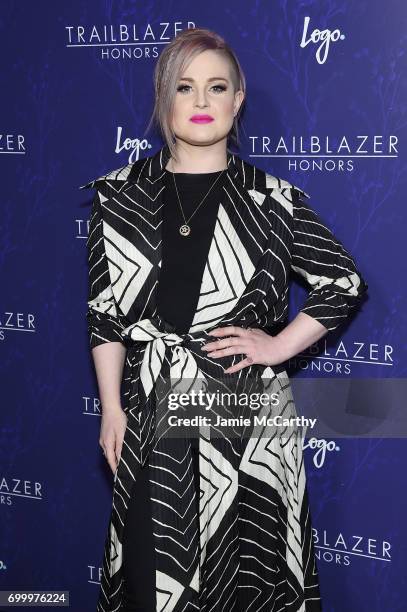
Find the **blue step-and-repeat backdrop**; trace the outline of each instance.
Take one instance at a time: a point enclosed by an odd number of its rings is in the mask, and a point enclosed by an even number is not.
[[[98,443],[100,418],[96,379],[88,341],[85,316],[87,291],[86,242],[92,192],[78,187],[113,169],[155,152],[163,144],[157,132],[144,133],[153,105],[153,68],[162,49],[185,27],[205,27],[219,32],[236,51],[247,78],[247,102],[241,125],[240,157],[303,188],[311,197],[309,201],[354,256],[369,287],[369,298],[349,325],[329,335],[289,363],[293,381],[337,383],[335,400],[349,413],[368,418],[354,435],[345,436],[339,423],[326,438],[306,437],[304,448],[315,544],[324,612],[401,612],[407,610],[406,566],[407,542],[406,446],[404,420],[398,415],[392,422],[392,410],[401,410],[406,376],[407,172],[405,149],[407,121],[407,5],[400,0],[379,1],[209,0],[194,5],[189,2],[112,0],[15,2],[3,0],[0,7],[1,95],[0,337],[1,363],[0,470],[0,590],[68,590],[73,612],[94,611],[98,594],[104,542],[110,510],[113,477]],[[305,287],[293,281],[290,296],[291,319],[305,299]]]

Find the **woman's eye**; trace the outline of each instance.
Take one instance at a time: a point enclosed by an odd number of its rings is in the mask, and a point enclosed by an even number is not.
[[[177,91],[180,92],[184,92],[185,90],[190,88],[190,86],[188,85],[180,85],[177,87]],[[223,85],[215,85],[210,88],[213,89],[222,91],[226,91],[226,87]]]
[[[222,91],[226,91],[226,87],[222,85],[215,85],[214,88],[219,90]]]

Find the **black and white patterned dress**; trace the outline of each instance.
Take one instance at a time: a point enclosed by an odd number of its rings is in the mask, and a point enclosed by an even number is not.
[[[359,305],[367,286],[351,256],[306,202],[307,194],[287,181],[264,172],[228,151],[226,172],[214,230],[199,287],[199,295],[189,332],[180,334],[160,314],[157,297],[161,271],[162,224],[165,195],[165,168],[170,154],[166,144],[154,155],[118,169],[83,186],[95,188],[88,239],[89,269],[88,317],[90,346],[113,341],[123,342],[127,348],[124,375],[124,409],[128,419],[120,461],[115,472],[111,515],[105,546],[98,612],[119,611],[123,599],[122,550],[126,509],[141,466],[148,464],[153,473],[150,482],[154,530],[156,577],[156,611],[246,612],[321,611],[321,602],[313,547],[302,446],[303,430],[293,428],[283,435],[265,426],[259,435],[227,437],[211,426],[199,429],[199,492],[194,486],[190,438],[174,439],[162,434],[156,389],[160,380],[195,380],[200,386],[229,376],[222,371],[243,358],[243,354],[213,359],[200,349],[210,339],[209,330],[227,326],[258,327],[272,334],[287,318],[288,291],[291,270],[302,276],[311,289],[301,310],[322,323],[329,331],[338,327]],[[269,367],[254,364],[231,376],[238,382],[251,377],[279,394],[278,414],[290,417],[297,415],[284,365]],[[199,518],[194,502],[199,494]]]

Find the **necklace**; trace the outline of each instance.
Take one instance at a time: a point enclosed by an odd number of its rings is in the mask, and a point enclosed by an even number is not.
[[[179,228],[179,231],[182,236],[188,236],[191,231],[190,225],[188,224],[193,215],[195,214],[210,192],[216,183],[226,170],[224,169],[215,180],[210,188],[206,194],[202,199],[192,214],[186,220],[184,213],[178,191],[175,179],[175,174],[173,171],[172,173],[177,196],[184,222]]]

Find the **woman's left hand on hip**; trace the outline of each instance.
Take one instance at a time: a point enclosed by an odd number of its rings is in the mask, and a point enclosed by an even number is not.
[[[211,357],[217,358],[237,354],[246,354],[245,358],[232,366],[224,370],[225,373],[232,373],[253,364],[268,365],[276,365],[285,361],[289,357],[284,352],[284,348],[278,336],[272,336],[261,329],[257,328],[246,328],[238,326],[218,327],[207,334],[215,336],[218,339],[206,343],[202,348]]]

